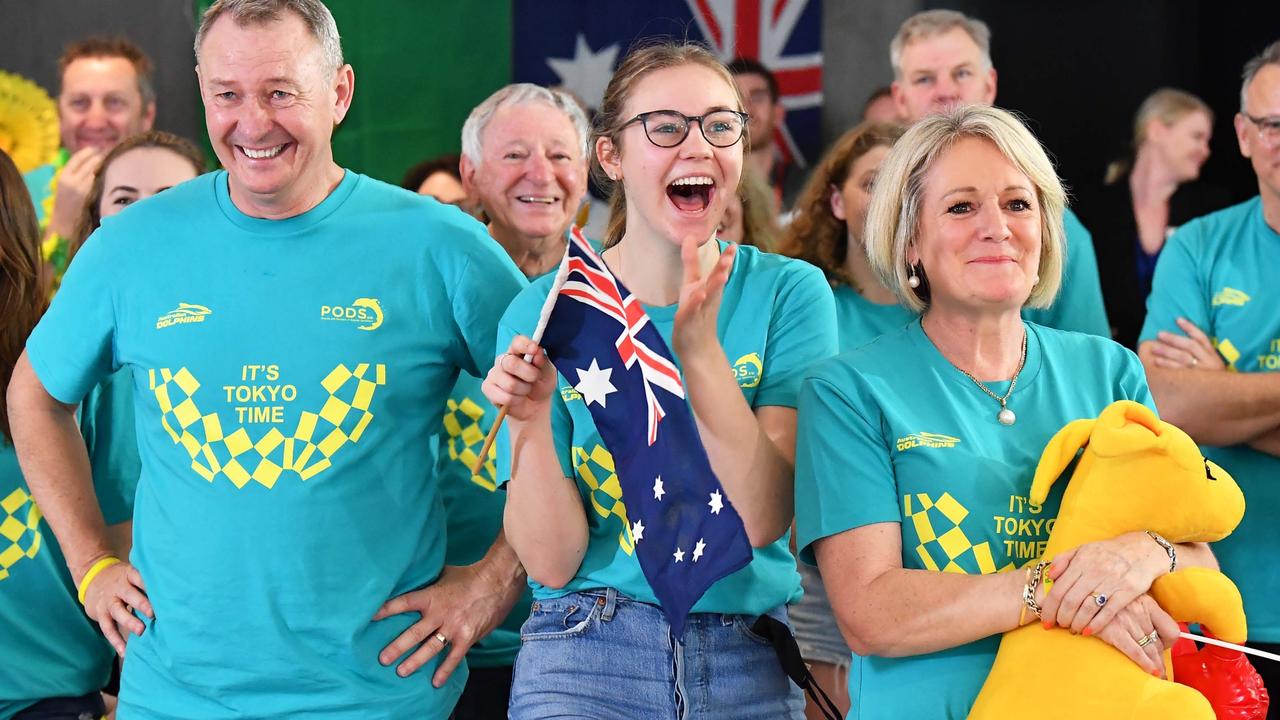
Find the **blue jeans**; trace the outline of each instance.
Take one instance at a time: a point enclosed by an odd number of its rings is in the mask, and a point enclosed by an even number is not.
[[[521,631],[522,646],[515,664],[509,717],[515,720],[554,718],[675,720],[732,719],[804,720],[802,692],[786,677],[770,643],[751,632],[752,617],[706,613],[691,614],[682,640],[677,641],[659,607],[622,597],[612,588],[535,601]],[[786,607],[779,607],[768,614],[786,622]]]

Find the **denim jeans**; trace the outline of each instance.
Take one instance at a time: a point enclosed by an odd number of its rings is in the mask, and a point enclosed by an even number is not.
[[[511,719],[578,718],[594,720],[708,720],[716,718],[786,720],[803,720],[802,692],[786,677],[770,643],[750,631],[753,617],[707,613],[690,615],[683,638],[676,640],[659,607],[622,597],[612,588],[535,601],[521,632],[522,646],[515,664],[510,709]],[[786,607],[779,607],[768,614],[785,622]]]
[[[12,720],[97,720],[105,715],[106,710],[100,692],[93,692],[80,697],[49,698],[36,703],[17,713]]]

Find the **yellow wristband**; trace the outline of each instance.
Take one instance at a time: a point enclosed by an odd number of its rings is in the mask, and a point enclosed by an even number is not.
[[[84,606],[86,591],[89,585],[103,570],[111,566],[122,562],[118,557],[112,556],[107,556],[94,563],[82,579],[78,587],[78,598],[80,603]]]

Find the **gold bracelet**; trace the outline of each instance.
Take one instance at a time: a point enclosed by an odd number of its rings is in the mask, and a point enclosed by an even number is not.
[[[1172,544],[1160,535],[1147,529],[1145,533],[1153,540],[1164,549],[1170,560],[1169,573],[1173,573],[1176,569],[1176,550],[1173,544]]]
[[[1041,616],[1041,609],[1035,598],[1035,592],[1041,581],[1044,569],[1049,564],[1042,560],[1035,565],[1024,588],[1023,595],[1023,599],[1025,607],[1031,609],[1039,619]]]
[[[111,566],[122,562],[118,557],[110,555],[100,559],[91,566],[82,579],[78,587],[78,598],[80,603],[84,606],[86,595],[86,591],[90,583],[105,569]]]

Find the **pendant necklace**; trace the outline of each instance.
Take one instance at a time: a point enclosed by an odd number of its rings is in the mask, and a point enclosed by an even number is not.
[[[962,368],[955,367],[973,382],[985,393],[1000,404],[1001,408],[997,415],[999,423],[1006,426],[1012,426],[1016,421],[1016,414],[1007,407],[1008,400],[1013,392],[1020,375],[1025,365],[1027,353],[1027,337],[1024,329],[1024,336],[1022,340],[1020,359],[1018,366],[1012,378],[1008,389],[1003,396],[998,396],[974,376]]]

